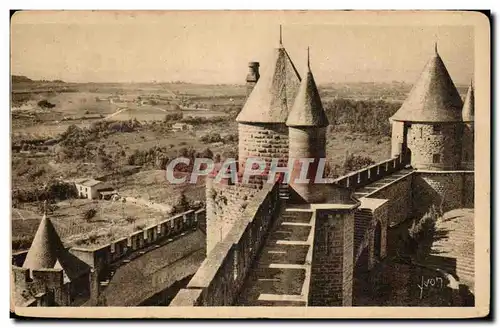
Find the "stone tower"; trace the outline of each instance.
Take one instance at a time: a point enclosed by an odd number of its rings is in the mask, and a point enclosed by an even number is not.
[[[28,304],[63,306],[69,305],[76,299],[87,299],[90,295],[90,267],[79,259],[72,255],[65,248],[50,219],[44,214],[29,250],[20,267],[20,262],[12,266],[14,281],[16,304]]]
[[[248,67],[249,67],[249,71],[246,78],[247,95],[247,99],[256,84],[260,77],[259,68],[260,65],[259,62],[249,62]]]
[[[411,166],[416,169],[439,170],[455,170],[460,168],[461,164],[463,122],[462,117],[462,102],[459,94],[437,50],[436,44],[434,53],[429,61],[401,107],[390,119],[392,126],[392,155],[395,156],[401,153],[405,156],[406,160],[410,159]]]
[[[462,114],[462,118],[464,122],[464,128],[462,140],[462,165],[463,169],[474,170],[474,89],[471,81],[464,103]]]
[[[239,164],[241,169],[248,158],[259,158],[269,163],[275,158],[280,160],[280,166],[286,166],[288,159],[288,130],[285,123],[300,85],[300,77],[295,67],[283,45],[280,38],[279,47],[275,49],[274,57],[270,65],[266,67],[247,100],[243,108],[237,117],[239,138]]]
[[[307,71],[303,79],[286,123],[289,128],[289,158],[294,160],[294,168],[291,176],[290,185],[292,192],[296,197],[298,202],[319,203],[325,201],[325,194],[321,189],[314,185],[315,178],[320,158],[325,158],[326,137],[326,128],[329,123],[323,108],[322,104],[313,75],[310,69],[309,54],[309,49],[308,52]],[[297,182],[302,168],[307,174],[306,179],[309,181]],[[303,160],[310,159],[314,162],[307,163]]]
[[[273,61],[267,64],[263,73],[258,79],[243,108],[236,119],[238,123],[239,145],[238,153],[239,171],[241,172],[248,158],[254,158],[265,162],[268,169],[273,159],[279,160],[279,166],[286,166],[288,162],[288,129],[285,123],[300,85],[300,78],[287,52],[283,46],[280,38],[279,48],[275,49]],[[267,179],[267,172],[259,176],[252,176],[247,183],[240,182],[235,184],[225,179],[217,183],[210,175],[206,181],[206,190],[207,254],[225,237],[235,223],[241,219],[241,214],[247,203]]]

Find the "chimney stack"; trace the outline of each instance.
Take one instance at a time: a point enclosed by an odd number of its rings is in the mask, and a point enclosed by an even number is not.
[[[260,77],[259,70],[259,66],[260,66],[259,62],[249,62],[248,67],[249,67],[249,71],[246,78],[247,92],[247,97],[249,96],[255,85],[259,79]]]

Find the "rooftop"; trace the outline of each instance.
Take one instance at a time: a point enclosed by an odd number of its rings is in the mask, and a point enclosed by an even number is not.
[[[329,123],[323,108],[320,96],[312,73],[310,69],[309,60],[309,50],[308,52],[308,60],[307,71],[304,78],[301,82],[300,87],[292,108],[287,119],[286,124],[289,126],[316,127],[325,127],[329,125]]]
[[[80,184],[84,186],[91,187],[101,183],[103,182],[101,181],[90,178],[83,178],[81,179],[76,179],[75,182],[76,184]]]
[[[281,43],[275,50],[274,55],[274,59],[263,73],[253,89],[243,108],[235,120],[238,122],[261,123],[285,123],[298,90],[301,79],[290,57]]]
[[[423,70],[419,78],[411,90],[407,98],[401,107],[394,115],[391,119],[396,121],[419,122],[457,122],[462,121],[462,100],[437,50],[436,44],[435,51]]]
[[[463,121],[468,122],[473,122],[474,120],[474,99],[475,101],[474,94],[474,89],[471,81],[465,100],[462,112],[462,117]]]

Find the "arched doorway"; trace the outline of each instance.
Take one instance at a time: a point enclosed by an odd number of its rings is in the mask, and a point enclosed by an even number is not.
[[[380,221],[377,221],[374,233],[374,255],[375,259],[380,259],[381,255],[381,251],[382,243],[381,245],[382,233],[381,225]]]

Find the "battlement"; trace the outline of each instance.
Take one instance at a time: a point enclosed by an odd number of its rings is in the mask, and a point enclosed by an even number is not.
[[[93,247],[72,247],[69,251],[91,267],[100,270],[120,261],[124,257],[149,246],[153,244],[197,228],[201,226],[204,230],[205,222],[205,209],[201,209],[196,211],[192,210],[187,211],[166,219],[158,223],[132,233],[128,236],[120,238],[110,243]]]
[[[216,306],[232,305],[239,293],[247,274],[265,239],[266,233],[280,208],[279,185],[275,184],[265,184],[262,189],[249,201],[239,220],[235,222],[221,242],[216,243],[205,259],[185,290],[181,290],[171,304],[173,306],[191,306],[195,305]]]
[[[70,283],[64,280],[63,269],[37,269],[35,270],[12,265],[12,274],[13,284],[15,291],[14,295],[16,304],[20,306],[41,306],[53,304],[66,305],[68,300],[65,296],[65,292]]]
[[[398,155],[394,157],[369,166],[365,168],[353,172],[339,178],[335,179],[334,183],[348,188],[355,189],[362,187],[379,180],[391,174],[404,168],[404,167],[410,163],[407,163],[402,155]]]

